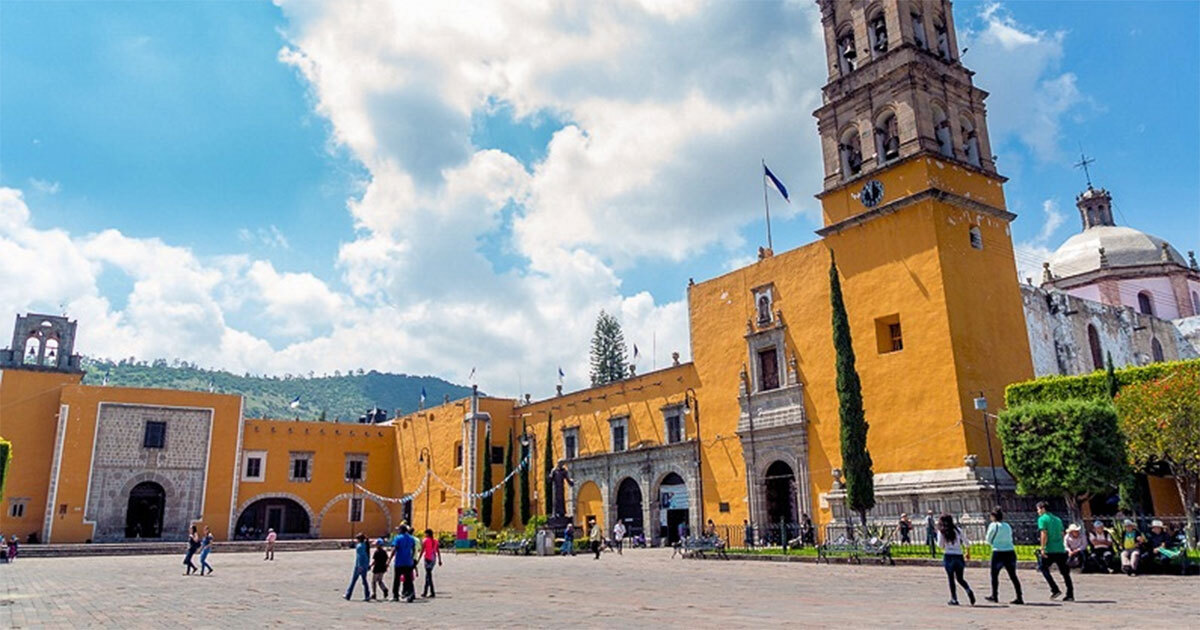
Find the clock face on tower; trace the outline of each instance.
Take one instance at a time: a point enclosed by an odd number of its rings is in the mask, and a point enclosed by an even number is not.
[[[878,204],[882,199],[884,194],[884,189],[882,183],[873,179],[865,183],[860,193],[860,200],[863,205],[868,208],[872,208]]]

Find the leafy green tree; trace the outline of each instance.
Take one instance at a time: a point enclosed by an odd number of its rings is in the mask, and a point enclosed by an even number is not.
[[[509,479],[509,483],[505,483],[504,490],[503,518],[502,525],[506,527],[512,525],[515,505],[516,486],[509,477],[513,471],[513,432],[510,426],[505,454],[505,474],[504,479]]]
[[[552,434],[552,413],[548,413],[547,428],[545,442],[543,462],[543,473],[544,493],[542,499],[542,503],[547,516],[551,515],[553,490],[552,485],[551,478],[554,468]]]
[[[530,522],[532,516],[531,511],[529,473],[530,466],[527,460],[529,456],[529,443],[522,443],[520,455],[521,459],[520,461],[525,463],[518,475],[519,482],[520,508],[519,512],[520,514],[521,523],[526,524]],[[527,435],[524,430],[522,436]]]
[[[626,360],[627,351],[621,326],[616,318],[602,310],[596,320],[594,336],[591,343],[590,358],[590,371],[592,386],[602,385],[622,380],[628,376]]]
[[[1126,386],[1117,397],[1116,402],[1121,427],[1127,437],[1129,455],[1134,465],[1144,470],[1151,466],[1165,466],[1172,476],[1187,516],[1189,546],[1193,545],[1196,529],[1195,512],[1187,507],[1196,505],[1200,488],[1200,369],[1179,369],[1171,375],[1158,380]]]
[[[867,526],[866,513],[875,506],[873,464],[867,445],[868,425],[863,407],[860,378],[856,370],[850,327],[842,293],[836,262],[831,261],[830,278],[833,339],[836,355],[836,388],[839,400],[840,442],[847,506],[859,514],[864,531]]]
[[[483,452],[484,453],[483,462],[481,484],[481,491],[487,491],[493,484],[491,449],[492,444],[491,437],[491,425],[489,421],[486,428]],[[485,494],[481,499],[480,522],[484,528],[490,528],[492,521],[492,511],[493,503],[491,494]]]
[[[1112,492],[1129,474],[1125,441],[1118,424],[1116,410],[1109,401],[1089,399],[1072,399],[1042,403],[1030,403],[1007,408],[1000,413],[997,428],[1001,441],[1006,467],[1016,477],[1018,493],[1026,495],[1062,496],[1068,505],[1073,519],[1079,512],[1079,504],[1097,494]]]

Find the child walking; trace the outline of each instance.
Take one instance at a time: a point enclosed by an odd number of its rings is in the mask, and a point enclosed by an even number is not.
[[[388,558],[389,554],[385,548],[385,541],[382,537],[377,539],[376,546],[372,559],[372,599],[378,599],[378,595],[381,589],[386,600],[388,596],[388,590],[385,584],[385,578],[388,566]]]
[[[943,565],[947,576],[951,598],[947,605],[957,606],[959,603],[957,598],[956,583],[964,588],[966,592],[971,605],[975,604],[975,595],[969,585],[964,578],[965,558],[969,558],[969,542],[954,522],[953,516],[949,514],[942,514],[938,521],[937,544],[943,551]]]
[[[434,584],[432,577],[435,563],[440,567],[442,563],[439,541],[434,536],[433,529],[426,529],[424,533],[424,538],[422,542],[422,554],[424,562],[425,574],[425,579],[422,597],[434,598],[436,596]]]

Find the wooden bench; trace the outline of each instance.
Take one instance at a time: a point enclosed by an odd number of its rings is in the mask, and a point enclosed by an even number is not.
[[[506,541],[502,542],[497,545],[497,551],[502,553],[505,552],[510,552],[514,555],[528,555],[531,553],[532,543],[530,539],[525,538]]]

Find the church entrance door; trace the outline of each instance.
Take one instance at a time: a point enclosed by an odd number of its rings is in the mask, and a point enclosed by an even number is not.
[[[150,481],[137,484],[130,492],[126,518],[126,538],[160,538],[162,534],[163,515],[165,507],[165,492],[160,484]]]

